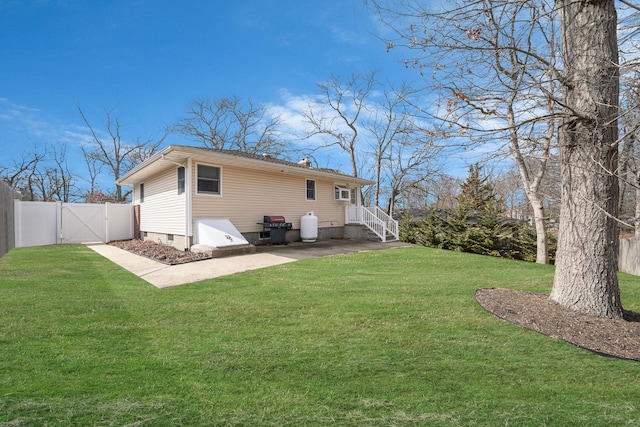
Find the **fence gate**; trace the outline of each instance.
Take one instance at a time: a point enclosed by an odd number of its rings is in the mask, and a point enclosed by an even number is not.
[[[109,204],[96,204],[49,202],[32,202],[15,200],[15,246],[20,247],[67,243],[106,242],[117,240],[124,240],[133,238],[133,209],[131,205]]]
[[[60,243],[106,242],[105,211],[104,205],[94,204],[68,203],[63,203],[61,206],[61,222]]]

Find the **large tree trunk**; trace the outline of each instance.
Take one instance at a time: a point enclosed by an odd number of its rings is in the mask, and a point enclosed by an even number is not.
[[[617,163],[617,124],[619,80],[616,26],[617,20],[614,0],[556,0],[563,36],[563,48],[566,77],[566,116],[559,130],[562,190],[559,237],[555,276],[551,299],[568,308],[588,314],[610,318],[622,318],[622,309],[616,272],[619,246],[616,217],[618,212],[618,182],[614,173]]]

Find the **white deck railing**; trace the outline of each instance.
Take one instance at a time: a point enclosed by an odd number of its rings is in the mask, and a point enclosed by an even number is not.
[[[385,243],[388,239],[392,235],[395,240],[399,240],[399,229],[398,222],[377,206],[373,207],[355,206],[347,206],[345,216],[347,224],[360,224],[365,226],[378,236]]]

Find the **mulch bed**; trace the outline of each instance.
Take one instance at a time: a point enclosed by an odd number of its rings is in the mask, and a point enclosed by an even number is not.
[[[169,245],[149,240],[132,239],[134,240],[118,241],[108,243],[119,248],[154,260],[163,263],[173,265],[197,261],[211,258],[211,256],[203,253],[197,253],[181,250]]]
[[[475,296],[477,302],[489,312],[506,321],[567,342],[599,354],[624,359],[640,361],[640,314],[629,311],[624,311],[624,320],[606,319],[582,314],[563,307],[551,300],[548,295],[522,291],[492,288],[477,290]]]

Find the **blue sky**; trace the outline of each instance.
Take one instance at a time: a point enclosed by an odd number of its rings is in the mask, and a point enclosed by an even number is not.
[[[378,79],[398,84],[402,81],[421,82],[418,73],[404,67],[400,50],[385,51],[384,29],[362,0],[326,0],[322,1],[280,0],[272,2],[252,0],[197,0],[186,2],[163,0],[0,0],[0,165],[7,165],[35,145],[67,143],[71,168],[84,174],[85,166],[79,147],[91,140],[89,132],[78,111],[79,105],[95,129],[104,133],[106,120],[105,108],[120,117],[123,142],[161,135],[163,129],[184,116],[190,102],[195,99],[233,96],[272,106],[294,132],[302,126],[300,111],[318,92],[317,83],[330,79],[334,75],[343,77],[376,69]],[[349,171],[348,160],[333,156],[323,165]],[[172,134],[164,144],[195,144],[179,134]],[[101,184],[108,188],[114,180],[105,178]]]
[[[243,0],[229,1],[155,1],[133,0],[90,1],[0,0],[0,130],[4,156],[46,139],[72,137],[77,133],[86,133],[76,106],[81,106],[94,126],[99,129],[105,121],[104,108],[115,108],[123,123],[125,136],[146,137],[185,114],[188,102],[196,98],[229,96],[248,97],[260,103],[286,104],[287,99],[317,94],[316,84],[332,76],[378,69],[382,78],[400,81],[404,74],[414,76],[386,52],[374,18],[359,0],[334,0],[318,2],[281,0],[274,2]]]

